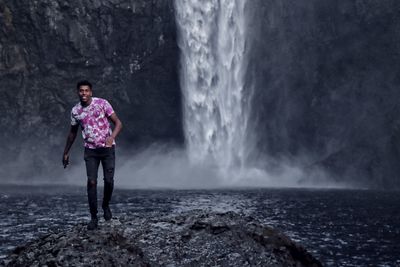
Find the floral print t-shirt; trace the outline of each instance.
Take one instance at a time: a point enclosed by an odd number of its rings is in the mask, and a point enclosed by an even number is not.
[[[84,146],[92,149],[106,146],[106,138],[111,135],[112,131],[108,119],[114,112],[113,108],[107,100],[100,98],[92,97],[92,100],[89,106],[84,107],[79,103],[75,105],[72,109],[71,114],[71,125],[75,125],[80,124],[82,131],[82,136],[84,140]],[[113,144],[115,145],[115,141]]]

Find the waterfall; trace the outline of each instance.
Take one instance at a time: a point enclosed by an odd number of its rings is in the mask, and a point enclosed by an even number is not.
[[[246,131],[249,118],[249,101],[250,95],[244,84],[244,77],[246,70],[246,35],[245,0],[176,0],[175,5],[178,28],[179,44],[181,51],[181,86],[183,93],[184,130],[185,131],[186,147],[191,162],[200,163],[211,163],[223,172],[246,168],[247,148]]]

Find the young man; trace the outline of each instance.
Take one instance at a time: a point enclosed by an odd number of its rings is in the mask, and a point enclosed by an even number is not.
[[[87,192],[91,218],[87,229],[92,230],[98,228],[97,207],[97,175],[100,162],[102,163],[104,178],[104,195],[102,205],[104,213],[104,219],[107,221],[111,220],[112,214],[109,205],[113,191],[114,183],[115,155],[115,139],[122,128],[122,124],[108,101],[100,98],[92,97],[92,86],[90,82],[86,81],[82,81],[77,83],[77,89],[80,102],[73,107],[71,113],[71,125],[69,134],[67,138],[62,161],[65,169],[69,163],[69,151],[76,137],[80,125],[84,142],[84,159],[86,164],[87,178]],[[110,126],[109,120],[113,121],[114,127],[113,131]]]

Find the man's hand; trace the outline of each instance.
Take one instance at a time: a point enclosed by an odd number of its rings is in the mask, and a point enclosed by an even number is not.
[[[115,139],[111,136],[108,136],[106,139],[106,147],[112,147],[114,140]]]
[[[63,156],[62,163],[65,169],[69,164],[69,156],[68,154],[64,154]]]
[[[69,134],[68,135],[65,147],[63,154],[62,163],[65,169],[68,166],[69,162],[69,156],[68,154],[71,147],[76,137],[79,126],[79,124],[75,124],[77,125],[71,125]]]

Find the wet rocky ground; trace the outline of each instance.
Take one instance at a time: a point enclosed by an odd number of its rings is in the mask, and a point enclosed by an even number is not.
[[[399,224],[400,220],[400,194],[396,192],[356,190],[291,189],[227,190],[128,190],[116,189],[113,197],[112,208],[115,220],[112,224],[121,223],[123,227],[134,228],[128,222],[138,226],[135,231],[144,231],[145,222],[149,224],[148,229],[153,230],[151,223],[181,216],[200,216],[199,210],[208,215],[232,212],[247,218],[255,218],[254,222],[264,226],[267,225],[287,235],[290,239],[303,246],[325,266],[333,267],[340,266],[352,267],[365,266],[400,266],[399,250],[400,230]],[[10,186],[0,185],[0,263],[4,260],[9,261],[11,253],[18,247],[23,247],[32,242],[37,242],[50,234],[60,235],[78,231],[79,226],[85,234],[85,225],[89,219],[85,187],[49,186]],[[102,220],[100,232],[113,225],[104,224]]]
[[[8,258],[3,261],[4,266],[322,266],[320,262],[304,249],[301,245],[297,244],[285,235],[274,229],[264,225],[250,216],[243,216],[231,211],[227,212],[206,212],[202,210],[195,210],[172,215],[163,215],[152,217],[123,217],[107,222],[100,222],[99,229],[92,231],[87,230],[85,224],[80,224],[70,230],[51,233],[31,242],[26,245],[17,247]]]

